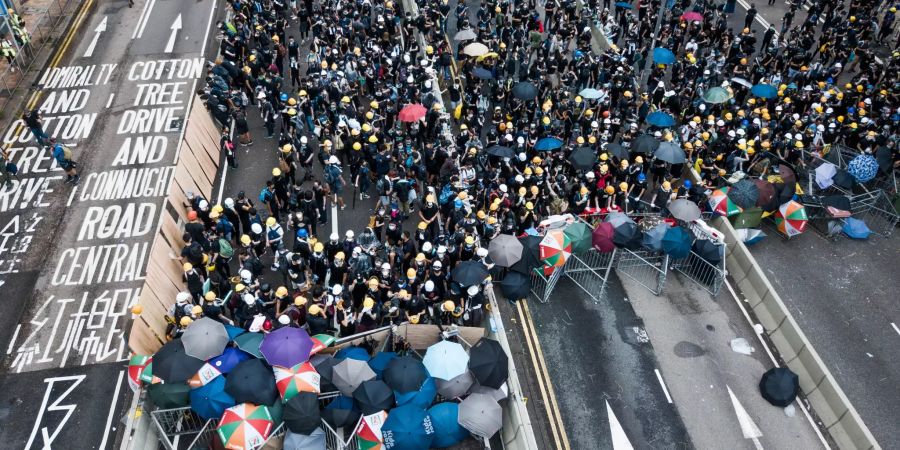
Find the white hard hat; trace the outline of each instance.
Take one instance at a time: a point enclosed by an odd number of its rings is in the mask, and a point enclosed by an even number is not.
[[[520,152],[517,156],[520,161],[525,161],[527,158],[527,154],[526,156],[525,152]]]
[[[433,248],[431,242],[425,242],[422,247],[423,252],[430,252]]]
[[[252,305],[255,301],[255,299],[254,295],[249,293],[245,293],[242,297],[243,301],[248,305]]]
[[[233,208],[234,206],[234,201],[233,199],[229,197],[224,200],[224,204],[226,208]]]
[[[308,138],[305,136],[301,136],[300,141],[302,144],[306,144],[308,142]]]
[[[245,269],[240,271],[240,276],[242,280],[248,281],[252,279],[252,274],[249,270]]]
[[[434,289],[434,282],[431,280],[427,280],[424,286],[426,292],[432,292]]]
[[[343,286],[340,284],[335,284],[332,288],[332,294],[335,295],[341,295],[343,291]]]
[[[185,303],[190,301],[191,299],[191,294],[187,292],[179,292],[176,296],[176,302],[179,303]]]
[[[278,322],[283,325],[286,325],[290,323],[290,318],[285,314],[283,314],[278,317]]]
[[[339,237],[338,233],[334,232],[330,234],[330,240],[335,241],[339,239]]]
[[[476,251],[476,255],[480,257],[485,257],[489,255],[488,249],[481,247],[479,247]]]
[[[334,155],[331,155],[328,161],[329,164],[339,164],[339,162],[338,158]]]
[[[441,269],[442,267],[442,262],[438,260],[433,263],[433,268],[437,269]]]
[[[202,200],[200,200],[200,202],[198,204],[199,209],[203,210],[207,209],[209,205],[208,203],[209,202],[204,199]]]
[[[472,285],[467,288],[467,291],[468,295],[472,296],[476,295],[479,291],[479,289],[477,285]]]
[[[446,246],[442,245],[439,245],[437,248],[437,253],[440,254],[446,253],[447,249]]]
[[[251,230],[252,232],[257,234],[261,234],[263,230],[261,224],[257,223],[253,223],[251,226]]]
[[[354,232],[351,230],[347,230],[345,234],[345,237],[348,239],[353,239],[354,237]]]
[[[383,271],[384,270],[389,270],[391,267],[389,263],[385,262],[386,263],[383,263],[381,267]]]
[[[501,184],[499,187],[500,191],[505,193],[508,192],[508,188],[506,184]]]

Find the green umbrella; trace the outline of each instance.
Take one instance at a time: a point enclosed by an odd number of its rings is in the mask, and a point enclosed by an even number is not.
[[[591,237],[592,231],[584,222],[575,222],[564,229],[564,233],[569,239],[572,245],[572,252],[578,254],[582,253],[591,248]]]
[[[148,393],[155,406],[161,409],[167,409],[183,407],[188,405],[190,401],[189,396],[190,390],[190,386],[184,383],[157,383],[149,386]]]
[[[762,209],[758,207],[753,207],[742,211],[742,212],[732,218],[732,223],[735,229],[750,228],[758,228],[762,218]]]
[[[265,335],[261,333],[245,333],[236,337],[234,340],[239,349],[255,357],[260,358],[264,357],[259,349]]]
[[[713,87],[706,91],[703,95],[703,99],[706,103],[717,104],[723,103],[727,101],[732,97],[730,93],[725,89],[721,87]]]

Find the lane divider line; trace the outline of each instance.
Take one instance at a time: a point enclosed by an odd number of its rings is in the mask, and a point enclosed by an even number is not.
[[[659,369],[654,369],[657,378],[667,399],[668,403],[672,404],[673,400],[662,377],[660,372]]]

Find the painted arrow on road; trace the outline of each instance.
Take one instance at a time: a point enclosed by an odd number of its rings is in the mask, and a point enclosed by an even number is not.
[[[729,386],[726,385],[731,401],[739,422],[742,432],[744,438],[752,440],[756,449],[758,450],[762,450],[763,448],[759,440],[763,435],[761,431],[741,404]]]
[[[171,53],[174,49],[174,47],[178,31],[182,28],[182,16],[183,15],[179,14],[171,26],[171,34],[168,41],[164,51],[166,53]]]
[[[86,51],[84,57],[88,58],[92,56],[98,42],[100,35],[107,30],[107,16],[104,16],[102,20],[94,30],[95,34]]]
[[[606,401],[606,406],[610,428],[611,437],[614,450],[632,450],[634,449],[627,436],[623,428],[614,413],[608,401]]]

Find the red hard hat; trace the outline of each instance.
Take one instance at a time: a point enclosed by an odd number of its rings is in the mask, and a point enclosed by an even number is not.
[[[188,220],[192,221],[198,219],[197,212],[192,210],[188,212],[187,216]]]

